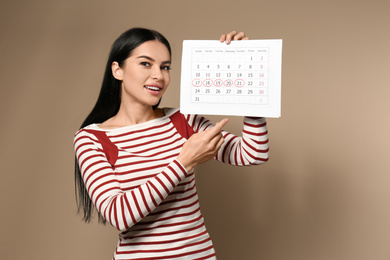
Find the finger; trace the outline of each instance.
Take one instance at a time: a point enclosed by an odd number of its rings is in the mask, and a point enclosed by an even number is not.
[[[225,140],[222,134],[221,135],[217,137],[214,139],[213,140],[214,149],[213,153],[217,153],[219,149],[220,149],[223,144]]]
[[[221,138],[222,139],[223,137],[221,133],[218,133],[209,140],[208,143],[210,146],[210,148],[211,146],[213,151],[218,144]]]
[[[221,137],[218,142],[216,147],[217,151],[220,149],[223,144],[225,140],[223,137]]]
[[[224,34],[222,35],[221,35],[219,40],[220,42],[224,42],[226,39],[226,35]]]
[[[219,133],[226,124],[228,121],[228,119],[226,118],[222,120],[217,123],[216,124],[213,128],[214,130],[215,131]]]
[[[223,144],[224,140],[223,134],[220,132],[209,141],[210,148],[211,148],[213,153],[217,151],[221,146]]]
[[[241,40],[246,37],[244,32],[241,32],[239,33],[235,35],[234,34],[233,40]]]
[[[223,119],[214,126],[198,134],[204,135],[203,136],[203,138],[209,142],[216,137],[216,136],[221,135],[221,131],[223,126],[227,123],[228,119]]]
[[[231,44],[229,43],[233,40],[234,36],[238,33],[234,30],[229,33],[227,34],[226,35],[225,43],[227,44]]]

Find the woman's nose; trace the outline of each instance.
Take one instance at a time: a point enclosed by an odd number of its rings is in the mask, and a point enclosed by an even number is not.
[[[154,66],[152,70],[152,75],[150,76],[154,79],[155,79],[159,80],[162,79],[162,75],[161,68],[158,66]]]

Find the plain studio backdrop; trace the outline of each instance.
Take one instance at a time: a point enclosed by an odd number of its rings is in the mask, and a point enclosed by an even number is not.
[[[98,225],[96,220],[86,225],[77,214],[74,194],[73,135],[96,101],[111,43],[126,29],[137,26],[158,30],[170,40],[173,48],[173,65],[171,84],[163,99],[162,106],[179,107],[179,88],[182,39],[218,39],[221,34],[233,30],[244,31],[253,39],[283,39],[282,100],[282,118],[268,120],[270,144],[270,161],[265,165],[246,168],[229,166],[213,161],[197,167],[197,184],[202,210],[220,260],[390,260],[390,254],[390,154],[389,150],[390,110],[390,49],[390,2],[386,0],[355,1],[349,0],[298,1],[284,0],[244,0],[152,1],[120,0],[102,1],[2,0],[0,4],[0,77],[1,81],[0,104],[1,112],[0,259],[106,260],[111,258],[116,245],[118,232],[111,226]],[[240,135],[242,117],[231,117],[226,130]],[[209,116],[214,122],[222,117]]]

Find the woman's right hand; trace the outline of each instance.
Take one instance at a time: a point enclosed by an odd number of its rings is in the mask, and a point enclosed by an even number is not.
[[[224,139],[221,132],[223,127],[228,121],[228,119],[224,119],[219,122],[213,127],[202,132],[197,133],[192,135],[183,146],[182,150],[177,158],[178,161],[185,167],[188,172],[197,165],[207,161],[214,158],[219,149],[223,145]]]

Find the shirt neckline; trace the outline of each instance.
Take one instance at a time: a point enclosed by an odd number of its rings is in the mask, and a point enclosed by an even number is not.
[[[141,128],[146,125],[152,124],[157,121],[164,120],[169,117],[174,113],[180,109],[177,108],[163,108],[164,112],[164,116],[147,121],[142,123],[125,126],[116,128],[109,129],[101,128],[99,125],[101,124],[94,123],[89,125],[85,127],[85,129],[98,130],[98,131],[111,132],[125,130],[129,129],[134,128],[134,129]]]

